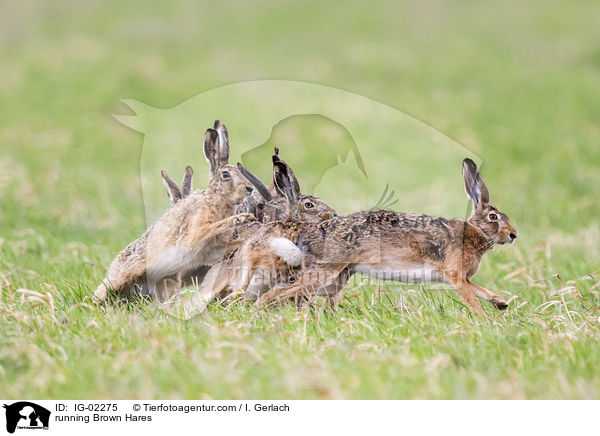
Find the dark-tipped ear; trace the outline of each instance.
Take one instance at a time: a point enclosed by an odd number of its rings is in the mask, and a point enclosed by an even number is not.
[[[215,173],[219,165],[218,150],[218,134],[216,130],[212,129],[207,129],[204,139],[203,148],[204,155],[209,165],[210,171],[211,173]]]
[[[473,208],[475,209],[489,203],[489,192],[475,164],[471,159],[467,158],[463,160],[463,178],[465,191],[467,196],[473,203]]]
[[[273,170],[274,172],[273,178],[276,191],[282,196],[286,197],[290,203],[294,203],[297,198],[294,193],[287,169],[287,167],[279,162],[274,162]]]
[[[274,161],[274,186],[279,194],[286,197],[289,203],[294,204],[299,197],[300,191],[297,182],[290,168],[284,162]]]
[[[181,185],[181,192],[182,198],[186,197],[190,194],[193,189],[193,170],[191,166],[187,166],[185,170],[185,171]]]
[[[219,153],[218,160],[221,165],[224,165],[228,163],[229,154],[228,131],[224,123],[219,120],[215,120],[214,125],[214,129],[217,131],[219,139],[218,144],[218,149]]]
[[[176,183],[165,171],[160,171],[163,179],[163,184],[172,205],[173,205],[183,197],[180,190]]]
[[[276,189],[279,194],[286,197],[291,201],[295,201],[300,195],[300,188],[299,183],[292,169],[278,154],[279,150],[275,147],[275,153],[272,157],[274,173],[273,181]]]
[[[238,168],[243,175],[252,183],[255,188],[259,193],[266,201],[270,201],[272,198],[271,191],[270,193],[269,189],[260,178],[245,168],[242,164],[238,162],[237,164]]]

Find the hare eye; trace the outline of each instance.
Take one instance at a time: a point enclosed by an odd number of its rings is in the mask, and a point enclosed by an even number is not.
[[[231,175],[229,171],[223,171],[222,174],[222,178],[225,180],[227,180],[231,179]]]
[[[314,204],[311,202],[305,202],[304,205],[306,209],[309,209],[314,207]]]
[[[498,220],[498,215],[495,213],[490,213],[488,216],[489,220],[493,222],[494,222]]]

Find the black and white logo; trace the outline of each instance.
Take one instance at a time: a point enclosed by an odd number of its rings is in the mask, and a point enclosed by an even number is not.
[[[6,410],[6,430],[10,433],[14,433],[16,429],[43,429],[47,430],[48,429],[51,412],[45,408],[33,403],[24,401],[20,401],[9,405],[2,405]]]

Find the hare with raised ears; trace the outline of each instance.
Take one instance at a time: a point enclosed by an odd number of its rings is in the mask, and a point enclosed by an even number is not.
[[[164,186],[172,206],[176,204],[180,200],[188,196],[192,192],[193,188],[193,170],[191,166],[187,166],[185,170],[184,176],[181,185],[181,190],[175,181],[164,171],[161,171],[161,175],[163,179],[163,184]]]
[[[298,181],[292,169],[279,155],[279,148],[275,147],[272,159],[274,163],[274,172],[273,183],[268,187],[255,175],[245,168],[242,164],[238,163],[238,168],[254,186],[252,193],[243,200],[238,207],[239,212],[249,212],[254,214],[258,221],[265,223],[280,221],[284,221],[289,218],[291,213],[296,213],[296,216],[290,218],[301,220],[315,214],[317,210],[308,210],[304,211],[291,204],[283,190],[282,184],[283,180],[278,174],[285,172],[286,181],[289,180],[290,186],[286,188],[302,199],[315,199],[315,197],[300,194],[300,189]],[[279,186],[277,177],[279,177]]]
[[[245,293],[245,299],[255,299],[271,286],[275,285],[277,281],[286,276],[290,269],[300,266],[303,260],[303,254],[293,242],[305,223],[318,223],[337,216],[336,210],[322,200],[312,196],[301,194],[299,183],[292,169],[278,154],[279,150],[275,148],[275,153],[272,157],[273,165],[273,180],[274,186],[280,198],[266,203],[264,209],[264,225],[245,242],[235,255],[233,259],[233,272],[239,276],[234,286],[234,291]]]
[[[177,291],[181,290],[182,286],[187,283],[201,281],[205,274],[209,268],[208,266],[202,266],[194,270],[185,272],[180,272],[170,277],[165,278],[156,284],[157,293],[166,297],[175,295]],[[175,181],[163,170],[161,174],[166,192],[172,206],[182,199],[188,196],[193,190],[193,170],[191,166],[187,166],[185,170],[181,185],[181,189]]]
[[[238,162],[238,168],[245,177],[254,185],[255,189],[250,192],[236,205],[235,213],[252,213],[259,221],[263,221],[265,205],[270,202],[275,204],[267,209],[272,213],[276,207],[286,208],[286,205],[277,199],[278,194],[273,185],[268,187],[255,175]],[[221,267],[231,267],[230,262],[223,262],[219,261],[213,267],[203,266],[194,270],[172,276],[164,279],[157,284],[157,289],[165,295],[175,295],[185,286],[194,285],[198,287],[208,272],[208,278],[205,284],[214,279],[215,274],[220,274],[224,277],[230,275],[221,271]],[[165,171],[161,171],[164,186],[172,206],[191,192],[193,170],[189,165],[185,172],[181,190],[178,185]],[[252,224],[248,224],[246,227],[238,229],[242,232],[241,239],[239,233],[235,234],[230,242],[229,251],[234,252],[244,237],[243,233],[251,232]],[[285,211],[281,211],[282,216]]]
[[[267,188],[263,182],[238,163],[240,169],[255,186],[255,191],[263,195],[262,203],[257,197],[252,202],[259,205],[265,224],[254,222],[240,226],[238,242],[242,243],[241,247],[235,247],[223,261],[213,266],[206,275],[198,291],[194,297],[194,306],[201,308],[217,295],[234,291],[245,292],[246,298],[255,299],[279,280],[287,277],[289,271],[299,266],[302,262],[303,252],[289,239],[294,237],[301,228],[302,223],[315,223],[337,216],[336,211],[322,200],[312,196],[301,194],[299,183],[290,167],[279,155],[276,148],[273,157],[274,181],[273,188]]]
[[[476,297],[491,302],[497,309],[506,309],[507,303],[498,295],[470,281],[476,272],[482,256],[496,244],[512,243],[517,237],[517,233],[507,216],[489,203],[489,193],[473,161],[466,158],[463,162],[463,179],[467,196],[473,203],[472,212],[468,219],[447,219],[422,215],[388,211],[360,212],[326,221],[319,224],[305,225],[295,241],[309,261],[302,269],[296,282],[284,288],[273,290],[261,297],[259,306],[305,293],[316,295],[329,295],[331,304],[337,304],[340,293],[347,279],[356,272],[373,276],[382,279],[410,282],[431,281],[443,281],[453,286],[467,306],[474,312],[482,313],[482,308]]]
[[[219,260],[236,226],[248,220],[254,219],[253,215],[246,213],[234,215],[236,205],[253,187],[236,167],[228,164],[229,151],[227,129],[218,119],[214,124],[215,129],[207,129],[203,146],[204,155],[209,165],[209,183],[207,189],[194,191],[184,198],[178,200],[138,239],[127,246],[117,257],[110,266],[107,277],[95,291],[95,295],[101,299],[105,298],[109,289],[117,291],[122,295],[139,293],[140,286],[146,282],[148,291],[153,298],[163,301],[170,296],[158,295],[156,284],[167,277],[205,265],[210,265]]]

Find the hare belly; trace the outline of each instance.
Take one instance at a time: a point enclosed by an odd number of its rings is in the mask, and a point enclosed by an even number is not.
[[[443,276],[435,269],[426,265],[413,265],[409,264],[403,265],[367,264],[357,264],[354,271],[380,280],[395,281],[407,283],[427,283],[444,281]]]
[[[170,246],[154,256],[148,261],[147,272],[149,278],[153,278],[157,280],[197,266],[194,258],[194,254],[189,251],[178,246]]]

